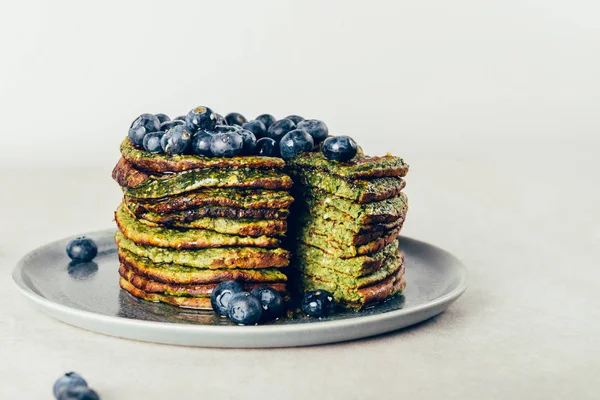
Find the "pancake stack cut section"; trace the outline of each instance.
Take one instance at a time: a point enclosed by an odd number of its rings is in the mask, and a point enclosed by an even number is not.
[[[323,289],[330,291],[337,302],[348,308],[361,309],[369,305],[383,301],[403,291],[406,285],[404,277],[404,258],[398,247],[398,237],[408,210],[408,198],[402,190],[405,186],[404,176],[408,173],[408,166],[401,158],[388,155],[381,157],[371,157],[360,154],[348,162],[328,161],[321,152],[303,153],[288,161],[287,170],[294,180],[293,194],[295,199],[290,225],[293,235],[290,245],[293,255],[292,263],[294,287],[300,291]]]
[[[120,286],[136,297],[155,302],[161,302],[183,307],[211,309],[210,294],[219,282],[236,279],[248,290],[261,286],[270,286],[288,298],[287,275],[281,271],[290,264],[291,254],[281,244],[288,231],[288,218],[293,198],[290,193],[293,181],[284,171],[285,163],[280,158],[251,156],[225,158],[155,154],[136,148],[126,138],[120,147],[122,156],[113,171],[113,177],[123,189],[124,197],[114,215],[118,230],[115,237],[120,264]]]

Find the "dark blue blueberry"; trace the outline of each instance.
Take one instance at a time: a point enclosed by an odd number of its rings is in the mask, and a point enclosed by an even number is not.
[[[273,157],[280,157],[279,145],[273,138],[263,137],[265,138],[258,139],[256,147],[256,153],[258,156]]]
[[[296,115],[290,115],[284,118],[286,119],[290,119],[292,121],[297,125],[298,125],[298,123],[304,120],[304,118],[300,116]]]
[[[211,141],[213,134],[209,133],[205,131],[199,131],[192,137],[191,151],[193,154],[211,157],[212,153],[210,149]]]
[[[217,113],[215,113],[216,119],[216,125],[227,125],[227,122],[223,116]]]
[[[143,114],[136,118],[132,123],[128,133],[128,137],[134,145],[141,148],[143,146],[143,142],[144,136],[148,133],[155,132],[160,130],[160,122],[158,118],[152,114]]]
[[[185,125],[185,121],[183,120],[173,120],[171,121],[167,121],[163,122],[160,126],[160,131],[166,132],[173,127],[179,125]]]
[[[159,113],[160,114],[155,114],[156,118],[157,117],[161,124],[167,121],[170,121],[170,117],[165,114]]]
[[[161,139],[165,133],[163,130],[158,132],[153,132],[148,134],[144,137],[143,144],[143,148],[147,151],[151,153],[162,153],[163,151],[161,144]]]
[[[55,383],[53,387],[53,393],[56,399],[60,394],[63,391],[68,387],[74,387],[78,386],[83,387],[87,387],[87,382],[78,374],[74,372],[68,372],[59,378]]]
[[[244,129],[239,129],[236,133],[242,137],[243,142],[243,146],[242,150],[241,155],[253,155],[255,151],[257,141],[254,133],[248,130]]]
[[[225,119],[229,125],[240,125],[240,126],[247,122],[246,118],[242,115],[238,113],[233,112],[228,114],[225,117]]]
[[[185,121],[188,129],[192,134],[199,130],[212,130],[216,123],[216,115],[210,108],[202,106],[198,106],[190,111],[186,116]]]
[[[77,386],[73,387],[68,387],[62,390],[57,398],[59,400],[100,400],[99,395],[93,390],[88,387],[84,386]]]
[[[192,135],[187,129],[185,125],[179,125],[172,128],[163,135],[161,141],[161,145],[163,150],[166,154],[173,155],[177,155],[185,153],[191,143]]]
[[[267,133],[267,137],[273,138],[274,140],[278,141],[286,134],[290,131],[295,129],[296,127],[295,123],[288,119],[284,119],[274,122],[268,129]]]
[[[314,139],[315,143],[318,143],[326,139],[329,133],[327,125],[322,121],[311,119],[313,120],[304,120],[297,124],[297,129],[303,129],[309,133]]]
[[[348,136],[334,136],[326,139],[323,143],[322,147],[322,151],[325,157],[330,160],[341,161],[347,161],[351,159],[356,155],[357,151],[357,145],[355,141]]]
[[[217,157],[232,157],[236,156],[240,154],[242,150],[244,142],[241,136],[235,132],[226,132],[224,133],[218,133],[212,136],[210,149],[213,155]]]
[[[268,130],[268,129],[272,124],[276,122],[276,121],[275,117],[269,114],[263,114],[256,117],[255,121],[256,120],[260,121],[264,124],[266,129]]]
[[[227,314],[231,321],[240,325],[254,325],[258,323],[261,318],[263,309],[260,300],[246,292],[241,292],[234,295],[229,299],[228,310]]]
[[[239,126],[235,125],[234,126],[226,125],[217,125],[213,128],[212,132],[217,133],[233,132],[237,132],[239,130]]]
[[[283,159],[290,159],[302,153],[311,151],[314,147],[314,140],[305,130],[297,129],[289,132],[282,138],[279,144],[280,152]]]
[[[253,120],[242,125],[242,128],[250,131],[254,134],[257,139],[259,139],[266,136],[266,134],[267,130],[263,122],[257,120]]]
[[[96,274],[98,270],[98,264],[92,261],[88,262],[77,262],[73,261],[69,263],[67,271],[70,276],[74,279],[79,280],[86,280],[90,278]]]
[[[333,311],[335,307],[334,299],[332,294],[325,290],[316,290],[305,293],[301,305],[302,311],[309,316],[318,317],[325,317]]]
[[[182,116],[179,116],[173,119],[174,120],[180,120],[185,122],[185,120],[186,116],[184,115],[180,115]]]
[[[66,250],[68,256],[75,262],[88,262],[95,258],[98,253],[98,249],[96,244],[92,239],[85,237],[78,237],[68,243]]]
[[[278,291],[270,287],[264,286],[252,290],[251,294],[261,302],[263,320],[273,320],[282,316],[284,312],[284,302],[282,297]]]
[[[217,315],[222,316],[227,316],[227,308],[230,300],[233,295],[238,293],[243,292],[243,287],[238,283],[234,281],[226,281],[218,284],[214,289],[211,294],[211,304],[214,311]]]

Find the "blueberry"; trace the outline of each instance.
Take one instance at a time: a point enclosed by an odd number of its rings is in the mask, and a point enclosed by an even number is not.
[[[250,131],[254,134],[257,139],[259,139],[266,136],[267,129],[266,128],[263,122],[257,120],[253,120],[242,125],[242,128]]]
[[[209,133],[205,131],[199,131],[193,136],[191,146],[191,152],[197,155],[206,156],[210,157],[212,154],[210,147],[211,141],[213,134]]]
[[[351,138],[347,136],[334,136],[326,139],[323,143],[322,147],[322,151],[325,157],[330,160],[341,161],[347,161],[351,159],[356,155],[357,151],[357,145],[355,141]]]
[[[165,153],[170,155],[174,155],[183,154],[187,149],[191,142],[192,134],[187,130],[186,126],[182,125],[178,125],[170,129],[162,136],[161,143],[162,148]]]
[[[189,132],[194,133],[199,130],[212,130],[216,123],[216,115],[210,108],[202,106],[198,106],[190,111],[185,117],[185,121]]]
[[[255,153],[256,145],[257,140],[253,132],[245,129],[241,129],[237,131],[237,134],[241,136],[243,141],[243,146],[242,150],[241,155],[252,155]]]
[[[216,125],[227,125],[227,122],[223,116],[217,113],[215,113],[216,121]]]
[[[176,120],[180,120],[185,122],[185,120],[186,116],[184,115],[180,115],[182,116],[179,116],[173,119],[174,121]]]
[[[297,126],[298,129],[303,129],[309,133],[313,138],[316,144],[326,139],[329,133],[327,125],[322,121],[311,119],[313,120],[305,120],[298,123]]]
[[[265,137],[258,140],[256,146],[256,153],[258,156],[275,157],[280,157],[279,144],[272,138]]]
[[[86,386],[75,386],[73,387],[68,387],[63,390],[59,393],[58,400],[100,400],[99,395],[93,390]]]
[[[185,125],[185,121],[183,120],[174,120],[170,121],[166,121],[160,124],[160,131],[166,132],[173,127],[179,125]]]
[[[158,132],[153,132],[148,134],[144,137],[143,144],[143,148],[147,151],[151,153],[162,153],[163,151],[161,144],[161,139],[165,133],[163,130]]]
[[[160,114],[155,114],[155,115],[158,119],[161,124],[165,122],[170,121],[170,116],[169,118],[166,114],[158,113]]]
[[[240,126],[247,122],[247,119],[242,115],[238,113],[233,112],[228,114],[225,117],[227,124],[232,125],[240,125]]]
[[[280,152],[283,159],[290,159],[304,152],[310,152],[314,147],[314,140],[305,130],[297,129],[289,132],[282,138],[279,144]]]
[[[258,323],[262,315],[262,306],[260,300],[246,292],[235,293],[229,300],[229,303],[227,309],[227,314],[231,321],[240,325],[254,325]]]
[[[304,120],[304,118],[300,116],[296,115],[290,115],[284,118],[293,121],[296,125],[300,122]]]
[[[238,283],[234,281],[226,281],[218,284],[214,289],[211,294],[211,304],[214,311],[217,315],[222,316],[227,316],[227,309],[229,302],[230,298],[235,294],[242,292],[243,290],[242,286]]]
[[[268,129],[272,124],[276,122],[276,121],[275,117],[269,114],[264,114],[257,116],[255,120],[261,121],[265,126],[266,129]]]
[[[234,126],[226,125],[217,125],[213,128],[212,132],[217,133],[233,132],[237,132],[239,130],[239,126],[235,125]]]
[[[56,398],[58,398],[59,394],[63,391],[68,387],[87,387],[87,382],[78,374],[74,372],[68,372],[59,378],[55,383],[53,387],[53,393]]]
[[[148,133],[155,132],[160,130],[160,123],[159,119],[155,116],[151,114],[143,114],[136,118],[132,123],[128,133],[129,138],[134,145],[138,147],[143,147],[143,140],[144,136]]]
[[[333,295],[325,290],[315,290],[306,293],[303,298],[301,306],[303,312],[310,316],[317,317],[325,317],[333,311],[335,306]]]
[[[244,142],[241,136],[235,132],[227,132],[223,133],[217,133],[212,136],[210,148],[213,155],[217,157],[232,157],[240,154],[243,148]]]
[[[98,252],[97,246],[93,240],[84,236],[85,237],[79,237],[69,242],[66,249],[67,255],[75,262],[88,262],[95,258]]]
[[[253,289],[250,293],[259,300],[261,304],[262,308],[262,312],[263,320],[273,320],[278,318],[282,316],[284,311],[284,302],[282,297],[278,291],[270,287],[265,286]]]
[[[295,123],[288,119],[284,119],[274,122],[268,129],[267,133],[267,137],[273,138],[274,140],[278,141],[286,134],[290,131],[295,129],[296,127]]]

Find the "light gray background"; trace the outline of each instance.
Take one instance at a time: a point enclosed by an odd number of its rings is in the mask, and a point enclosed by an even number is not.
[[[53,381],[66,370],[79,370],[106,399],[170,398],[174,396],[269,398],[463,398],[598,399],[600,363],[600,225],[598,176],[600,83],[600,4],[592,1],[437,1],[410,2],[168,2],[2,2],[0,6],[0,109],[3,117],[0,150],[1,210],[0,239],[0,398],[48,399]],[[180,114],[201,103],[223,113],[236,110],[250,117],[266,111],[280,117],[293,113],[326,120],[333,134],[350,134],[370,153],[389,151],[404,156],[411,166],[407,190],[412,207],[403,233],[444,247],[462,259],[471,271],[471,288],[448,312],[413,329],[364,341],[315,348],[256,351],[191,349],[132,342],[89,333],[54,321],[27,306],[11,283],[10,271],[23,252],[53,239],[111,226],[111,213],[119,202],[119,189],[108,175],[118,156],[118,146],[132,120],[141,112]]]

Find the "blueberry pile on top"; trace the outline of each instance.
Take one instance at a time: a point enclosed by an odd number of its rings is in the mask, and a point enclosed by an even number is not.
[[[257,156],[280,157],[287,160],[306,152],[321,151],[326,159],[337,161],[348,161],[357,154],[357,146],[354,140],[347,136],[330,136],[327,125],[321,120],[307,119],[297,115],[291,115],[279,120],[269,114],[263,114],[250,121],[238,113],[229,113],[224,117],[207,107],[197,106],[185,115],[177,117],[172,120],[165,114],[143,114],[134,120],[129,129],[128,137],[133,145],[148,152],[157,154],[178,155],[186,154],[207,157]]]

